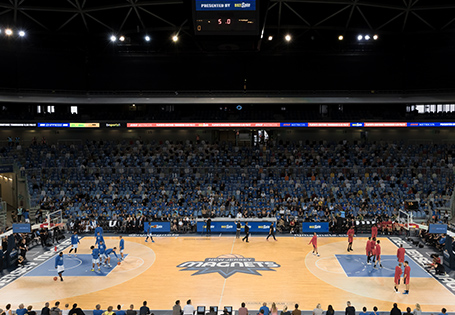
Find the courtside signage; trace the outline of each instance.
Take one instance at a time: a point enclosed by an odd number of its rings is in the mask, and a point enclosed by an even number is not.
[[[229,221],[230,222],[216,221],[211,221],[211,232],[216,232],[220,233],[225,232],[232,232],[232,233],[236,232],[236,226],[235,222]],[[268,233],[271,225],[274,222],[249,222],[248,225],[250,229],[250,233]],[[206,232],[206,223],[201,221],[197,223],[197,232],[201,233]],[[242,221],[241,226],[241,232],[244,232],[244,224]]]
[[[170,222],[145,222],[144,225],[144,233],[147,233],[148,231],[149,226],[153,227],[152,228],[151,231],[153,233],[169,233],[171,230],[170,226]]]
[[[427,265],[432,264],[432,260],[425,256],[418,250],[413,248],[413,246],[406,241],[398,237],[390,237],[389,239],[398,247],[401,243],[406,250],[406,255],[408,256],[424,269]],[[448,274],[441,275],[437,275],[432,273],[428,273],[445,287],[453,294],[455,295],[455,279]]]
[[[303,222],[302,225],[302,233],[310,233],[314,232],[319,233],[329,233],[329,226],[328,222]]]

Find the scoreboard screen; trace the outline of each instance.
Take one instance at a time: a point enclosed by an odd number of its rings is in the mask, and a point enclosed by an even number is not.
[[[195,34],[204,35],[258,35],[259,31],[259,13],[258,2],[254,0],[193,0],[193,13]]]

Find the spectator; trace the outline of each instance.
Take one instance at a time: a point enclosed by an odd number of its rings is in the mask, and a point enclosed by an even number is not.
[[[126,311],[126,315],[135,315],[138,313],[134,310],[134,306],[135,305],[131,304],[129,309]]]
[[[102,314],[105,315],[111,315],[115,314],[113,311],[113,306],[108,306],[108,309]]]
[[[11,308],[11,304],[7,304],[5,308],[7,309],[5,311],[6,315],[11,315],[13,314]]]
[[[367,309],[364,305],[363,310],[363,311],[358,314],[360,315],[367,315]]]
[[[401,310],[397,307],[397,303],[394,303],[393,306],[392,311],[391,309],[390,315],[402,315],[402,314]]]
[[[350,301],[347,301],[347,306],[345,310],[345,315],[355,315],[355,307],[352,306]]]
[[[322,311],[321,305],[319,302],[316,307],[313,311],[313,315],[322,315],[323,313],[323,309]]]
[[[292,311],[292,315],[301,315],[301,311],[299,309],[299,305],[297,304],[295,304],[295,309]]]
[[[248,315],[248,310],[245,306],[245,303],[243,302],[242,301],[241,306],[238,311],[238,315]]]
[[[50,315],[50,313],[49,302],[46,302],[44,307],[43,307],[41,311],[41,315]]]
[[[36,312],[32,310],[33,308],[32,304],[31,306],[30,304],[27,308],[27,310],[26,314],[29,315],[36,315]]]
[[[75,303],[74,303],[71,310],[70,310],[68,315],[85,315],[83,311],[82,312],[81,308],[76,307],[79,306]]]
[[[438,315],[446,315],[447,311],[446,308],[442,308],[441,311],[442,312]]]
[[[5,257],[4,258],[4,254],[1,240],[0,241],[0,275],[4,274],[3,273],[3,261]]]
[[[263,310],[264,315],[269,315],[270,310],[269,309],[267,306],[267,304],[268,303],[264,302],[262,307],[259,309],[260,311]]]
[[[412,308],[408,307],[407,306],[406,313],[403,314],[406,315],[413,315],[413,313],[411,313],[411,309]]]
[[[20,308],[16,309],[16,315],[24,315],[27,311],[28,310],[24,308],[24,304],[20,303],[18,307]]]
[[[373,308],[373,313],[372,311],[371,315],[379,315],[378,310],[378,309],[375,305]]]
[[[273,302],[270,310],[270,314],[273,315],[278,315],[278,310],[276,306],[275,302]]]
[[[194,306],[192,306],[191,301],[191,300],[190,298],[187,302],[187,303],[184,307],[183,311],[183,315],[193,315],[194,313]]]
[[[326,315],[334,315],[334,313],[335,313],[332,305],[328,305],[328,308],[326,312]]]
[[[66,303],[64,309],[62,309],[62,315],[69,315],[69,310],[70,312],[69,307],[69,303]]]
[[[421,307],[419,303],[416,303],[415,306],[415,308],[413,312],[413,315],[422,315],[422,312]]]
[[[95,310],[93,310],[93,315],[101,315],[103,314],[103,310],[101,310],[101,306],[102,305],[98,304],[95,306]]]
[[[62,315],[62,311],[59,308],[60,303],[61,302],[57,301],[55,302],[55,306],[50,309],[50,315]],[[100,314],[93,314],[96,315],[102,315]]]
[[[0,315],[6,315],[6,313],[2,310],[4,309],[0,309]]]
[[[28,250],[27,243],[26,244],[26,240],[25,238],[21,240],[19,246],[19,255],[23,257],[24,259],[25,261],[26,259],[26,254]]]
[[[147,301],[144,301],[143,304],[144,305],[140,308],[139,313],[141,315],[146,315],[150,314],[150,310],[147,306]]]
[[[180,300],[178,300],[175,303],[174,307],[173,305],[173,314],[171,315],[181,315],[182,311],[180,304]]]
[[[114,313],[117,315],[126,315],[126,312],[122,310],[121,309],[121,305],[119,305],[121,304],[117,305],[117,311]]]

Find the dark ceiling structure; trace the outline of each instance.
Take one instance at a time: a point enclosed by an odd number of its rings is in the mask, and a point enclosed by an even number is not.
[[[130,51],[144,47],[148,50],[159,52],[171,52],[175,50],[171,38],[175,34],[179,35],[179,51],[234,50],[266,50],[270,51],[299,49],[313,45],[324,47],[336,44],[338,35],[344,35],[346,44],[356,43],[358,34],[378,34],[383,43],[398,36],[401,41],[404,35],[423,42],[430,37],[455,34],[455,3],[450,0],[260,0],[260,33],[253,38],[210,38],[195,35],[193,29],[191,0],[50,0],[42,1],[20,0],[0,0],[0,27],[26,31],[29,43],[52,43],[60,47],[78,45],[100,46],[109,44],[109,35],[124,35],[128,39],[123,43],[116,43],[121,47],[132,47]],[[283,35],[290,33],[293,39],[292,45],[284,45]],[[152,40],[148,44],[144,40],[144,35],[149,35]],[[274,41],[267,41],[269,35],[274,36]]]
[[[289,91],[316,90],[360,90],[373,91],[396,90],[403,91],[416,90],[453,89],[455,79],[452,74],[455,70],[455,2],[451,0],[256,0],[259,7],[259,25],[257,35],[218,36],[194,34],[193,0],[0,0],[0,67],[6,75],[0,77],[0,88],[93,91],[114,90],[157,91],[224,90],[241,92],[253,90],[285,90]],[[126,37],[124,42],[108,40],[113,35]],[[356,39],[359,35],[371,35],[370,41]],[[15,35],[5,36],[6,28],[12,29]],[[17,35],[20,30],[27,32],[23,38]],[[293,38],[288,42],[283,38],[288,34]],[[176,43],[172,39],[176,34],[179,38]],[[378,41],[372,39],[373,35],[379,35]],[[151,41],[144,41],[145,36],[149,36]],[[338,41],[340,34],[345,38]]]

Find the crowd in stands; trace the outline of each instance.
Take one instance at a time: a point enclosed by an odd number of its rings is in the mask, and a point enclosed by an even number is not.
[[[148,306],[147,301],[144,301],[142,305],[137,311],[132,303],[128,309],[122,309],[122,305],[112,306],[108,306],[106,310],[102,309],[100,304],[96,305],[92,312],[93,315],[154,315]],[[258,312],[250,312],[243,301],[240,307],[237,311],[237,315],[279,315],[303,315],[298,303],[291,312],[285,304],[280,311],[274,301],[269,309],[265,301]],[[70,309],[70,304],[65,304],[64,308],[60,309],[60,302],[57,300],[52,308],[47,301],[39,314],[44,315],[85,315],[84,311],[75,302]],[[319,302],[313,310],[311,315],[335,315],[335,313],[343,313],[346,315],[356,315],[356,308],[347,300],[345,311],[335,311],[331,304],[327,308],[325,312]],[[20,304],[14,312],[11,308],[11,304],[7,304],[4,310],[0,309],[0,315],[37,315],[31,304],[25,309],[24,304]],[[196,310],[192,304],[191,300],[186,301],[186,306],[182,307],[178,299],[172,309],[172,315],[196,315]],[[415,304],[414,308],[411,312],[411,307],[406,307],[406,313],[398,308],[398,304],[394,303],[392,309],[390,310],[390,315],[422,315],[422,309],[419,303]],[[379,312],[375,305],[370,313],[364,305],[358,315],[376,315],[389,313],[386,311]],[[225,308],[221,311],[224,315],[232,315],[233,310]],[[206,312],[211,315],[218,315],[220,312],[212,310]],[[440,315],[447,315],[447,309],[442,307]]]
[[[171,221],[173,231],[184,232],[194,229],[196,218],[219,217],[244,218],[277,217],[279,231],[290,232],[296,221],[329,221],[333,227],[338,217],[343,216],[350,220],[395,221],[406,200],[415,200],[420,208],[411,211],[415,218],[432,218],[435,222],[446,219],[437,209],[449,206],[453,188],[455,145],[417,145],[387,142],[364,143],[343,141],[335,143],[300,141],[296,143],[272,141],[266,145],[251,147],[239,147],[226,143],[152,141],[147,143],[139,139],[135,141],[88,141],[79,145],[36,143],[18,150],[8,146],[1,149],[0,156],[13,159],[23,168],[27,178],[32,206],[51,211],[62,209],[65,217],[81,231],[88,231],[95,221],[115,222],[116,228],[125,231],[139,230],[139,219]]]

